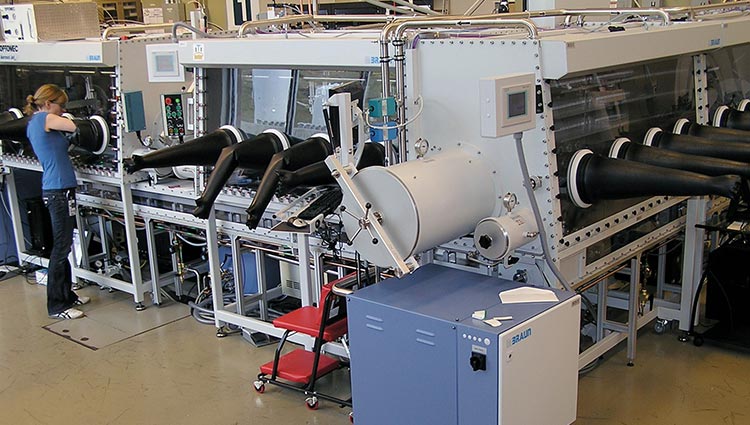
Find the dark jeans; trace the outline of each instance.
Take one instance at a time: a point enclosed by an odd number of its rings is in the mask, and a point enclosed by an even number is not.
[[[72,273],[68,256],[71,251],[73,236],[73,230],[75,226],[75,216],[69,214],[69,201],[75,202],[75,189],[64,189],[62,190],[44,190],[42,194],[44,202],[50,212],[53,236],[53,244],[49,260],[47,286],[47,307],[49,315],[58,314],[74,306],[77,296],[71,289],[72,281]]]

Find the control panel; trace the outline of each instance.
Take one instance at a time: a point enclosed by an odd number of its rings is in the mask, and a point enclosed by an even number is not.
[[[164,94],[161,96],[162,100],[162,113],[164,124],[164,130],[167,136],[175,138],[185,136],[185,104],[183,94]]]
[[[536,101],[535,80],[535,74],[510,74],[497,77],[484,78],[480,80],[480,130],[483,137],[496,138],[535,128]]]

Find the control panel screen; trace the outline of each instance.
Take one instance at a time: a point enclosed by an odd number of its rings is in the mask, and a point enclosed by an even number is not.
[[[512,118],[525,115],[527,114],[527,105],[526,101],[527,97],[527,91],[519,91],[521,92],[508,93],[507,98],[507,108],[508,118]]]
[[[154,56],[156,68],[157,72],[166,76],[178,76],[177,62],[177,58],[172,54],[155,54]]]
[[[166,45],[154,44],[146,46],[146,62],[149,82],[185,82],[184,67],[179,64],[178,45]]]

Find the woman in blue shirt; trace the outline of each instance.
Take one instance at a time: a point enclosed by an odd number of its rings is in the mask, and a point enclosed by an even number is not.
[[[48,266],[47,295],[47,307],[50,317],[65,319],[74,319],[82,317],[85,313],[73,307],[85,304],[90,301],[89,297],[78,296],[71,290],[72,280],[71,266],[67,258],[71,248],[75,223],[75,189],[77,184],[73,166],[68,153],[69,142],[62,132],[75,132],[76,128],[74,122],[61,116],[68,100],[67,94],[55,84],[45,84],[39,88],[33,96],[28,96],[25,113],[32,116],[27,126],[27,134],[33,149],[43,168],[42,183],[42,197],[50,213],[53,235],[53,243]]]

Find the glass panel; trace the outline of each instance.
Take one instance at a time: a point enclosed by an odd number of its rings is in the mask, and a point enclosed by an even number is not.
[[[551,82],[551,90],[558,166],[560,178],[564,236],[572,233],[633,205],[643,199],[614,200],[598,202],[588,209],[581,209],[572,204],[568,197],[566,177],[571,156],[580,149],[590,149],[596,153],[607,155],[611,144],[618,137],[624,136],[640,142],[650,127],[660,127],[668,131],[678,118],[694,119],[692,64],[692,57],[686,56],[604,70],[586,75],[575,76]]]
[[[240,74],[240,115],[238,119],[240,128],[248,134],[258,134],[268,129],[276,129],[284,132],[287,117],[288,103],[292,77],[292,72],[288,70],[250,69],[241,69]]]
[[[718,107],[724,105],[736,107],[741,100],[750,98],[750,45],[745,44],[721,49],[707,54],[707,79],[709,106],[709,119],[713,119],[713,114]]]
[[[2,71],[0,75],[0,109],[4,110],[13,107],[22,109],[26,104],[26,97],[33,94],[43,84],[52,83],[57,85],[65,90],[69,98],[67,106],[68,111],[76,115],[81,116],[96,114],[109,117],[111,105],[108,100],[111,96],[111,75],[100,71],[114,72],[113,68],[101,70],[85,68],[55,68],[2,66]]]
[[[354,81],[365,83],[364,73],[359,71],[310,71],[304,70],[299,72],[294,102],[294,115],[292,123],[292,136],[304,139],[309,137],[316,133],[328,133],[323,114],[323,103],[329,98],[329,90],[342,84]]]

